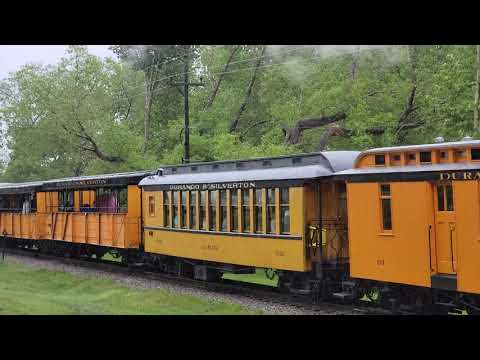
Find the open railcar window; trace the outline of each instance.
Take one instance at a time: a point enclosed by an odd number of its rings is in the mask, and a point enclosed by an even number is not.
[[[220,217],[221,231],[227,231],[227,195],[226,190],[220,190]]]
[[[182,228],[186,228],[187,226],[187,191],[181,191],[181,208],[180,227]]]
[[[200,229],[203,230],[207,230],[207,215],[206,217],[207,212],[206,205],[207,191],[200,191],[200,215],[199,213]]]
[[[166,227],[171,227],[170,218],[170,191],[163,191],[163,226]]]
[[[178,191],[172,191],[173,196],[172,217],[172,227],[176,228],[179,227],[179,198]]]
[[[195,191],[191,191],[189,192],[190,200],[189,198],[190,204],[190,228],[192,229],[196,229],[196,223],[197,215],[196,217],[197,196],[197,192]]]
[[[275,189],[269,188],[271,189],[267,189],[267,232],[270,233],[275,233],[276,216],[275,211]]]
[[[251,224],[250,217],[250,190],[246,189],[242,189],[242,219],[243,223],[242,226],[243,232],[250,232],[250,222]]]
[[[216,231],[216,227],[217,203],[218,190],[208,191],[209,201],[209,229],[212,231]]]
[[[258,233],[262,233],[263,229],[262,218],[262,189],[255,189],[254,204],[254,210],[255,228],[255,232]]]
[[[237,232],[238,230],[238,194],[237,190],[231,190],[230,193],[231,199],[230,197],[231,213],[231,231],[233,232]]]
[[[289,234],[290,232],[290,217],[289,194],[289,188],[280,188],[280,219],[281,233],[284,234]]]
[[[95,200],[93,208],[89,208],[88,204],[82,204],[83,200],[82,195],[82,191],[80,191],[79,199],[80,201],[81,210],[85,211],[94,211],[104,213],[126,213],[128,210],[128,191],[127,187],[118,187],[114,188],[99,188],[95,190]]]

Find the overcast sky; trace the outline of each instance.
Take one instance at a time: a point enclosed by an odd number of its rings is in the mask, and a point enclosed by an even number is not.
[[[25,64],[28,63],[54,64],[63,56],[65,55],[66,46],[60,45],[0,45],[0,80],[7,76],[9,72],[15,71]],[[108,56],[113,57],[116,56],[108,49],[109,45],[88,45],[89,52],[103,58]]]

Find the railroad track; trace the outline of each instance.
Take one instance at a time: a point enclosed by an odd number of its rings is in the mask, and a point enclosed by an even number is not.
[[[174,285],[184,285],[188,287],[205,290],[217,293],[230,295],[241,296],[248,299],[256,300],[275,305],[280,305],[291,306],[313,314],[352,315],[390,315],[394,312],[384,309],[366,305],[362,306],[325,302],[313,303],[310,297],[303,295],[293,295],[273,286],[223,279],[219,282],[208,282],[194,279],[186,278],[147,269],[142,266],[131,266],[116,261],[88,258],[70,258],[40,253],[36,250],[28,249],[5,249],[5,256],[9,254],[14,255],[32,257],[47,260],[54,260],[68,265],[72,265],[136,277],[147,280],[167,282]]]

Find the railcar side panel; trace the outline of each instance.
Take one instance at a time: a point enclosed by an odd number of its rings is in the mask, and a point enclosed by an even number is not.
[[[265,194],[263,194],[262,219],[262,232],[254,235],[250,232],[238,232],[200,231],[198,217],[196,226],[190,229],[170,228],[164,228],[163,195],[161,191],[143,191],[144,235],[145,251],[154,253],[199,260],[241,265],[299,271],[308,271],[309,265],[306,260],[304,233],[304,187],[291,187],[289,191],[290,231],[288,235],[281,235],[277,221],[275,234],[268,234],[265,230],[266,221]],[[190,210],[192,206],[188,200],[186,226],[190,228]],[[253,227],[253,212],[249,211],[252,220],[249,226]],[[219,211],[216,211],[217,229],[219,221]],[[170,211],[167,221],[172,223],[172,215]],[[238,211],[240,223],[242,222],[242,211]],[[278,216],[278,197],[277,195],[276,213]],[[199,200],[196,205],[198,210]],[[230,224],[231,215],[228,218]],[[254,203],[250,200],[250,205]],[[231,214],[228,210],[227,214]],[[178,216],[182,216],[179,212]]]
[[[348,201],[350,268],[352,277],[430,287],[431,283],[430,275],[428,229],[432,207],[431,191],[427,182],[390,182],[391,192],[391,216],[392,228],[390,232],[382,229],[382,216],[380,183],[349,183],[347,187]]]
[[[479,196],[480,190],[478,181],[453,181],[456,218],[456,225],[455,229],[458,241],[457,242],[457,287],[459,291],[475,293],[480,293],[480,215]]]

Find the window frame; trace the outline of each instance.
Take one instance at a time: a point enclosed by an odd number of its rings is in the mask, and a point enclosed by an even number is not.
[[[480,157],[476,159],[473,158],[473,151],[478,151],[480,156],[480,148],[471,148],[470,151],[470,157],[471,161],[477,162],[480,161]]]
[[[219,225],[220,225],[217,220],[218,216],[219,208],[218,210],[219,196],[219,191],[217,190],[210,190],[207,192],[208,204],[208,231],[218,231]],[[211,201],[211,195],[215,193],[215,197],[214,201]],[[212,217],[212,209],[216,210]]]
[[[171,214],[172,208],[171,209],[172,203],[172,196],[171,191],[165,190],[164,190],[162,194],[163,217],[163,227],[167,228],[171,228],[172,226],[172,212]]]
[[[380,222],[380,233],[386,235],[392,235],[394,230],[393,221],[393,213],[392,208],[393,210],[392,202],[393,204],[392,197],[392,188],[390,183],[379,183],[378,190],[379,194],[379,198]],[[390,224],[390,229],[385,228],[385,217],[384,208],[383,203],[384,205],[384,200],[389,200],[389,204],[390,212],[389,210]],[[388,196],[382,193],[382,186],[388,186],[389,190]]]
[[[194,190],[196,191],[189,191],[188,194],[188,228],[191,229],[197,229],[198,227],[198,223],[199,219],[197,210],[198,192],[198,191]],[[192,197],[194,197],[194,201],[192,201]]]
[[[240,232],[239,211],[238,200],[238,191],[237,189],[233,189],[229,191],[229,196],[228,194],[229,200],[230,224],[229,228],[230,232],[236,233]],[[236,210],[236,215],[234,214],[234,210]],[[236,226],[234,229],[234,224],[236,224]],[[235,198],[236,201],[234,201],[234,196]]]
[[[280,225],[279,226],[279,230],[280,234],[284,234],[287,235],[291,234],[291,217],[290,196],[290,188],[288,187],[283,187],[279,188],[279,221]],[[282,216],[284,208],[287,208],[288,212],[288,231],[283,231],[284,227],[282,226],[284,225],[283,216]],[[287,203],[283,202],[282,191],[286,190],[288,198]]]
[[[180,202],[179,196],[180,197],[179,191],[172,191],[172,228],[180,228],[180,204],[179,206]],[[175,213],[176,215],[177,222],[175,225]],[[174,198],[177,197],[177,199]]]
[[[263,213],[263,189],[254,189],[253,196],[253,202],[254,222],[252,227],[253,233],[261,234],[265,233],[264,230],[263,222],[264,218]],[[260,194],[260,197],[259,202],[257,202],[257,194]],[[260,222],[258,222],[258,214],[260,214]]]
[[[241,222],[240,224],[241,228],[241,232],[246,233],[251,233],[252,231],[251,210],[250,204],[251,196],[250,189],[242,189],[241,192],[241,211],[242,209],[241,218]],[[246,223],[246,218],[248,218],[248,229],[247,231],[245,225]],[[248,195],[247,196],[245,200],[244,194]],[[247,199],[246,203],[245,202]]]
[[[155,195],[153,194],[148,196],[148,213],[149,217],[155,217],[156,215],[156,202]],[[153,204],[153,209],[152,207]]]
[[[386,158],[386,154],[375,154],[374,157],[374,162],[375,166],[385,167],[387,164]],[[383,159],[383,162],[377,162],[378,159]]]
[[[267,234],[276,234],[277,232],[277,223],[276,198],[277,188],[267,188],[266,191],[266,228],[265,230]],[[269,192],[270,190],[273,194],[273,203],[269,202]],[[273,228],[271,228],[272,221],[272,217],[269,212],[273,209]]]
[[[208,231],[209,229],[209,221],[208,214],[209,210],[208,201],[208,191],[206,190],[200,190],[199,193],[198,201],[199,211],[198,218],[199,216],[198,224],[198,228],[199,230]],[[204,195],[203,200],[203,206],[202,203],[202,194]],[[202,209],[203,211],[203,217],[202,214]]]
[[[220,205],[218,212],[220,217],[219,226],[220,231],[225,232],[229,232],[228,215],[229,209],[228,202],[229,193],[226,189],[222,189],[218,191],[218,193]]]

